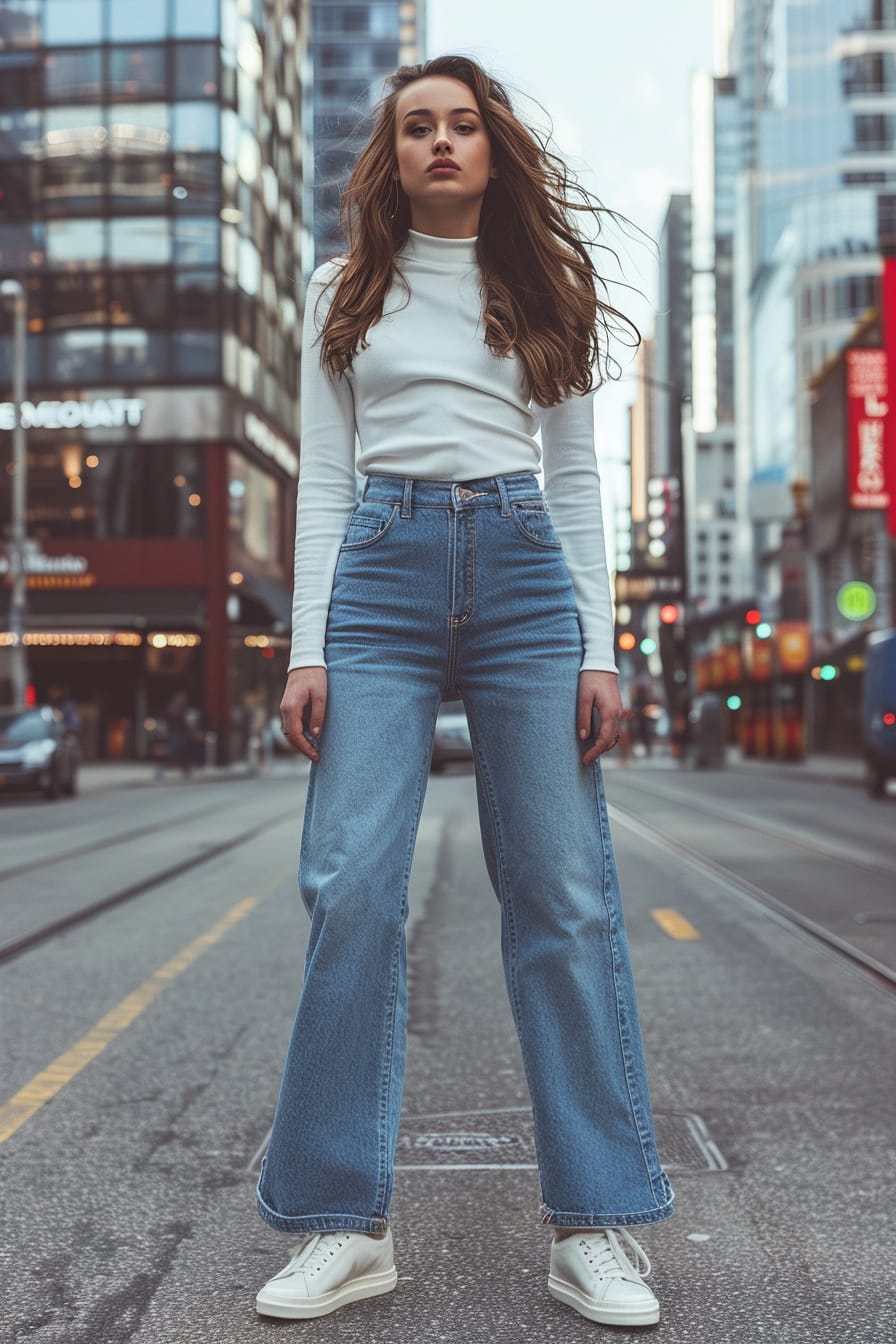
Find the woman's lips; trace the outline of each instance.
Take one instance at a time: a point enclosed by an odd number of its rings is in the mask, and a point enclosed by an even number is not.
[[[456,173],[460,171],[458,168],[447,165],[439,165],[428,170],[431,175],[438,176],[452,174]]]

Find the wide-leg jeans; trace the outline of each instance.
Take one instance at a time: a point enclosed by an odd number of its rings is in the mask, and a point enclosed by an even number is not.
[[[441,698],[462,695],[471,731],[480,828],[489,878],[500,904],[502,965],[532,1105],[543,1222],[565,1226],[615,1226],[658,1222],[674,1215],[674,1192],[658,1157],[631,965],[599,760],[585,767],[580,758],[592,740],[576,736],[577,685],[584,647],[574,594],[561,543],[534,473],[518,472],[461,482],[371,474],[347,526],[335,569],[326,633],[328,697],[318,759],[310,767],[297,879],[311,922],[302,990],[257,1195],[258,1213],[271,1226],[292,1234],[321,1230],[383,1231],[389,1211],[405,1070],[407,1009],[406,927],[409,878]]]

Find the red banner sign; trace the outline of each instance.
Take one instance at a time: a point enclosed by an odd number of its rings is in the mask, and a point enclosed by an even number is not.
[[[882,322],[884,346],[888,356],[890,368],[896,370],[896,257],[887,257],[884,261],[882,281]],[[896,413],[886,418],[885,437],[886,471],[890,487],[889,493],[888,526],[889,535],[896,537]]]
[[[846,366],[849,446],[849,502],[851,507],[859,509],[886,509],[890,504],[890,483],[888,479],[885,436],[888,407],[887,350],[874,348],[851,348],[846,351]]]

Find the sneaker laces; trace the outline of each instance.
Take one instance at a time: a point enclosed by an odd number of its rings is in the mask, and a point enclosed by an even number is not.
[[[292,1258],[281,1276],[298,1272],[313,1272],[323,1268],[329,1261],[334,1253],[333,1240],[339,1243],[339,1239],[348,1234],[340,1232],[311,1233],[292,1250]]]
[[[579,1244],[585,1247],[585,1254],[595,1273],[601,1277],[618,1278],[636,1282],[646,1279],[651,1274],[651,1265],[646,1252],[625,1227],[599,1229],[579,1239]],[[635,1260],[633,1264],[626,1246],[619,1240],[622,1236],[635,1253]]]

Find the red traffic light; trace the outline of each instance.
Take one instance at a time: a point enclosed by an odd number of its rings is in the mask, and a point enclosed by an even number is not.
[[[745,622],[753,627],[761,623],[762,619],[762,613],[757,609],[750,609],[745,614]]]
[[[661,622],[668,625],[673,624],[680,619],[680,608],[675,604],[665,604],[660,608],[659,617]]]

